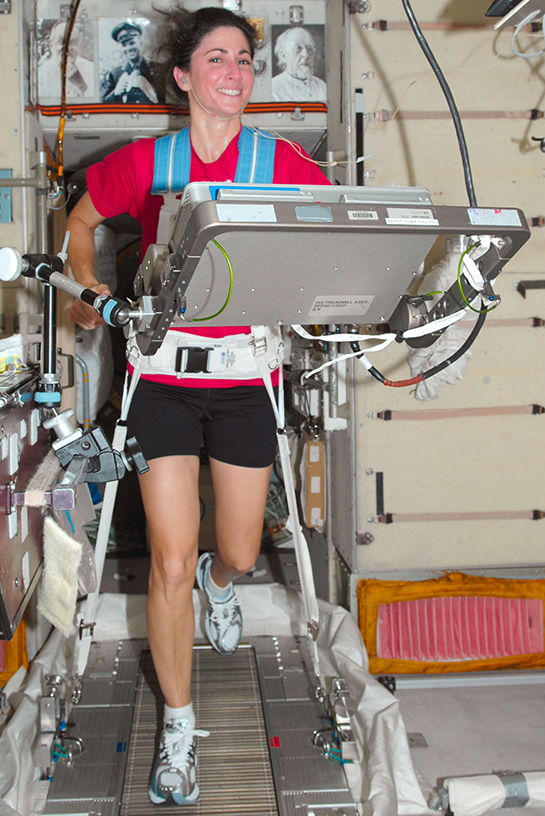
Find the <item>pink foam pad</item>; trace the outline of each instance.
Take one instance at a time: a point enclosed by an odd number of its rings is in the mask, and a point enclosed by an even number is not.
[[[420,599],[379,605],[377,628],[377,654],[378,658],[434,662],[463,661],[540,653],[544,652],[544,603],[541,599],[505,598],[461,596],[455,597]]]

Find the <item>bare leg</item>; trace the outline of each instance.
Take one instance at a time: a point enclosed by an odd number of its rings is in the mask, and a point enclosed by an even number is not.
[[[214,581],[219,587],[225,587],[233,580],[252,569],[259,555],[266,501],[271,468],[248,468],[231,465],[211,458],[210,463],[215,495],[217,552],[211,567],[211,574]]]
[[[198,538],[200,515],[198,485],[199,459],[195,456],[171,456],[151,460],[149,472],[139,477],[147,519],[151,546],[151,567],[147,608],[148,632],[154,665],[166,703],[173,707],[182,707],[191,701],[190,688],[194,631],[194,614],[192,596],[198,553]]]

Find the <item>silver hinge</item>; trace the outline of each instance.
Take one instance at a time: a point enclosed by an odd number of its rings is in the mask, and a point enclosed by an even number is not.
[[[10,14],[11,12],[11,0],[0,0],[0,13],[5,14]]]

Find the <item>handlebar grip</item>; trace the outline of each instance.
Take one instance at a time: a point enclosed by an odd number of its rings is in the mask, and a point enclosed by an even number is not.
[[[94,293],[94,302],[91,304],[105,321],[108,324],[116,328],[121,328],[127,324],[131,319],[130,308],[127,302],[108,295],[98,296]]]

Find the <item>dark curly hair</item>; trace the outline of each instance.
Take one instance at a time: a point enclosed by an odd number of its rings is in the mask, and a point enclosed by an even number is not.
[[[192,56],[206,35],[220,27],[236,27],[246,36],[252,58],[258,46],[257,32],[245,17],[222,7],[206,7],[190,12],[181,5],[167,11],[159,10],[166,18],[167,25],[165,38],[159,50],[162,64],[162,78],[166,91],[185,101],[187,93],[179,88],[173,78],[173,68],[178,67],[184,70],[189,70]]]

